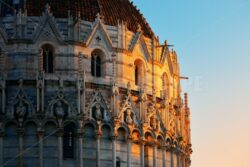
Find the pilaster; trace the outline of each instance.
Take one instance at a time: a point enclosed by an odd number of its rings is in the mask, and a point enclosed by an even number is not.
[[[142,167],[146,166],[143,164],[145,164],[144,157],[144,152],[145,142],[146,141],[142,140],[140,142],[140,156],[141,160],[140,158],[141,163],[141,167]]]
[[[127,167],[131,167],[131,148],[132,136],[129,136],[127,140]]]
[[[78,129],[77,132],[78,148],[77,146],[77,155],[78,167],[83,167],[83,133],[81,129]]]
[[[3,156],[3,148],[4,150],[3,146],[4,147],[3,143],[4,145],[3,141],[4,135],[4,131],[3,133],[0,129],[0,166],[4,165],[3,164],[3,158],[4,154]]]
[[[102,133],[101,135],[101,131],[97,130],[99,131],[96,133],[96,167],[101,167],[100,158],[100,140]]]
[[[162,148],[162,158],[163,156],[162,161],[163,161],[162,166],[165,167],[166,167],[166,146],[162,146],[161,150]]]
[[[58,128],[57,132],[58,140],[58,167],[62,167],[63,165],[63,129],[62,128]]]
[[[23,142],[24,130],[23,128],[19,128],[17,131],[17,132],[19,139],[19,162],[18,166],[21,167],[23,167],[23,155],[24,151],[23,150],[24,146]]]
[[[39,166],[41,167],[45,166],[43,164],[43,143],[44,131],[42,130],[40,130],[36,133],[38,134],[39,146]]]
[[[155,141],[153,144],[153,167],[157,167],[157,145]]]

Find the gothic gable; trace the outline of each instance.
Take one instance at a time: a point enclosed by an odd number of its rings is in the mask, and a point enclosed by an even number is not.
[[[149,60],[150,55],[146,44],[144,39],[143,38],[143,37],[140,32],[136,32],[138,33],[135,33],[134,37],[132,38],[131,43],[129,47],[129,51],[132,53],[134,53],[139,54],[144,56],[145,60]]]
[[[112,51],[112,41],[109,36],[108,33],[100,19],[97,19],[94,24],[95,24],[93,29],[88,38],[87,37],[86,46],[91,46],[89,47],[93,46],[100,45],[108,50]]]
[[[16,95],[10,98],[7,103],[7,114],[6,112],[7,117],[12,118],[16,118],[19,122],[21,125],[26,118],[31,116],[35,114],[35,107],[34,107],[32,102],[24,90],[22,86],[22,81],[19,82],[21,82],[17,91]]]
[[[48,111],[47,113],[48,115],[53,117],[54,116],[58,118],[70,117],[75,116],[77,112],[75,108],[69,101],[65,95],[61,90],[59,90],[50,101],[48,107]]]
[[[87,118],[91,120],[102,121],[110,121],[111,117],[111,113],[105,100],[103,97],[102,93],[99,91],[97,91],[94,95],[91,101],[87,110]]]
[[[158,111],[158,109],[154,103],[150,102],[149,101],[147,108],[147,119],[148,127],[153,130],[156,131],[160,131],[164,130],[163,122]]]
[[[53,16],[46,14],[44,14],[41,18],[41,20],[39,24],[40,26],[37,27],[36,31],[35,31],[33,36],[32,39],[34,42],[39,41],[37,40],[41,39],[41,41],[48,40],[52,40],[56,39],[58,42],[62,43],[63,41],[62,37],[58,29],[55,21]]]

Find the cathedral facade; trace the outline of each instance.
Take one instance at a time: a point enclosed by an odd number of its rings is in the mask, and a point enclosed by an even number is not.
[[[154,34],[146,20],[133,3],[127,0],[5,0],[0,3],[1,14],[0,21],[0,166],[7,167],[125,167],[189,167],[191,163],[190,156],[192,152],[190,134],[190,113],[188,105],[188,95],[181,92],[180,79],[180,71],[177,54],[166,42],[160,44],[159,39]]]

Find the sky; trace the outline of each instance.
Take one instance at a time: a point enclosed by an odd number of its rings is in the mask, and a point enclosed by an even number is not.
[[[182,81],[183,92],[189,92],[189,103],[191,111],[191,123],[193,152],[192,157],[192,163],[191,167],[250,167],[250,0],[163,0],[133,0],[134,4],[138,7],[151,26],[155,34],[159,36],[161,42],[168,40],[169,44],[173,44],[178,55],[181,68],[181,75],[190,77],[188,81]]]

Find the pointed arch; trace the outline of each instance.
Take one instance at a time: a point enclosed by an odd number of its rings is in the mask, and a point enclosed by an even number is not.
[[[91,54],[91,75],[95,77],[101,77],[105,75],[105,66],[104,61],[105,55],[103,51],[99,49],[94,49],[92,53]]]
[[[54,66],[55,65],[54,56],[55,51],[53,46],[49,44],[45,44],[40,48],[42,48],[43,60],[43,69],[45,73],[53,73],[55,69]]]
[[[134,67],[134,81],[135,85],[143,87],[145,83],[145,77],[146,75],[145,66],[142,60],[138,59],[136,61],[135,59],[134,65],[135,69]]]

